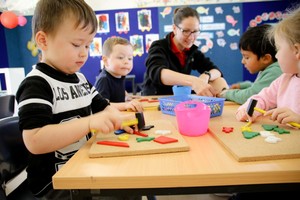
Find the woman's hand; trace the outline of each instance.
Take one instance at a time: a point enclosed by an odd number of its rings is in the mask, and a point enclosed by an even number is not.
[[[194,81],[192,83],[192,90],[194,90],[194,92],[198,95],[203,96],[207,96],[212,97],[216,96],[216,92],[214,88],[209,84],[208,84],[206,80],[204,80],[199,77],[200,78],[194,79]]]

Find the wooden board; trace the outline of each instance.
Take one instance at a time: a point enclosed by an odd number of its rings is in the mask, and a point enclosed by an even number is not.
[[[261,117],[257,119],[257,121],[250,126],[253,132],[265,131],[262,126],[263,124],[278,125],[280,127],[290,131],[290,134],[280,134],[276,132],[271,131],[275,136],[280,138],[283,140],[275,144],[268,143],[264,140],[265,138],[259,135],[251,139],[244,138],[241,129],[247,122],[238,122],[235,118],[235,113],[238,106],[225,106],[222,116],[211,119],[209,127],[210,127],[210,132],[217,140],[227,150],[240,162],[249,161],[270,160],[277,159],[300,158],[300,130],[289,127],[284,125],[280,125],[272,121],[267,117],[263,118]],[[234,131],[230,133],[226,133],[222,132],[222,127],[233,127]]]
[[[112,146],[102,145],[97,144],[97,141],[109,140],[110,141],[119,141],[118,136],[113,133],[107,134],[103,134],[99,133],[95,138],[96,138],[91,147],[89,151],[89,158],[102,157],[125,156],[133,155],[152,154],[163,153],[180,152],[189,150],[189,146],[171,122],[166,120],[161,120],[157,121],[153,121],[147,122],[147,125],[154,125],[155,127],[147,131],[140,131],[149,135],[149,137],[153,137],[157,138],[161,135],[155,134],[155,130],[170,130],[172,133],[165,136],[178,139],[178,142],[166,144],[161,144],[153,141],[137,142],[135,138],[142,137],[135,135],[129,135],[129,140],[125,141],[131,146],[129,148]]]

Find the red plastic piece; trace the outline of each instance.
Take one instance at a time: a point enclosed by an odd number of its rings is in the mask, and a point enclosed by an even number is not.
[[[125,147],[129,147],[129,144],[125,142],[110,141],[98,141],[97,144],[104,145],[112,146]]]
[[[172,143],[174,142],[178,142],[178,140],[177,139],[164,136],[160,136],[156,138],[152,141],[154,141],[162,144]]]
[[[222,130],[222,132],[228,133],[233,132],[234,128],[232,127],[223,127]]]
[[[134,130],[133,134],[138,135],[144,137],[148,137],[148,134],[142,133],[138,131]]]

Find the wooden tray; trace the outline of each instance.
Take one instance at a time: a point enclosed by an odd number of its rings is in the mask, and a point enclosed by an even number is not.
[[[300,158],[300,130],[289,127],[284,125],[280,125],[270,120],[269,117],[260,117],[250,126],[253,132],[265,131],[262,126],[263,124],[276,125],[287,130],[291,132],[288,134],[280,134],[276,132],[271,131],[275,136],[280,138],[283,140],[276,143],[277,144],[268,143],[264,140],[265,138],[259,135],[253,138],[249,139],[244,138],[241,128],[247,123],[245,122],[240,122],[235,119],[235,113],[238,106],[224,106],[223,115],[214,119],[210,120],[210,132],[224,148],[230,152],[234,157],[236,159],[241,162],[247,161],[251,161],[270,160],[279,159]],[[222,127],[233,127],[233,132],[229,133],[222,132]]]
[[[142,136],[133,135],[129,135],[129,140],[124,142],[126,142],[129,144],[130,148],[102,145],[97,144],[98,141],[108,140],[111,141],[119,141],[118,136],[113,133],[107,134],[103,134],[99,133],[95,138],[96,138],[91,147],[89,151],[89,158],[104,157],[122,156],[139,155],[148,154],[167,153],[176,152],[189,151],[189,146],[181,135],[170,121],[164,120],[157,121],[153,121],[147,122],[147,125],[154,125],[155,127],[147,131],[140,131],[149,135],[149,137],[153,137],[157,138],[161,135],[155,134],[155,130],[170,130],[172,133],[165,136],[169,137],[174,138],[178,140],[178,142],[171,143],[165,144],[161,144],[153,141],[137,142],[136,138]]]

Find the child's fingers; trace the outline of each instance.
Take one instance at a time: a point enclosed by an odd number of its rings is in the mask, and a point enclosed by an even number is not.
[[[134,100],[132,101],[131,102],[131,107],[134,111],[138,112],[142,112],[143,110],[143,105],[138,101]]]
[[[274,109],[266,111],[263,115],[266,116],[272,115],[274,111]]]
[[[134,134],[133,133],[133,128],[129,127],[130,126],[126,126],[122,128],[126,131],[126,133]]]

